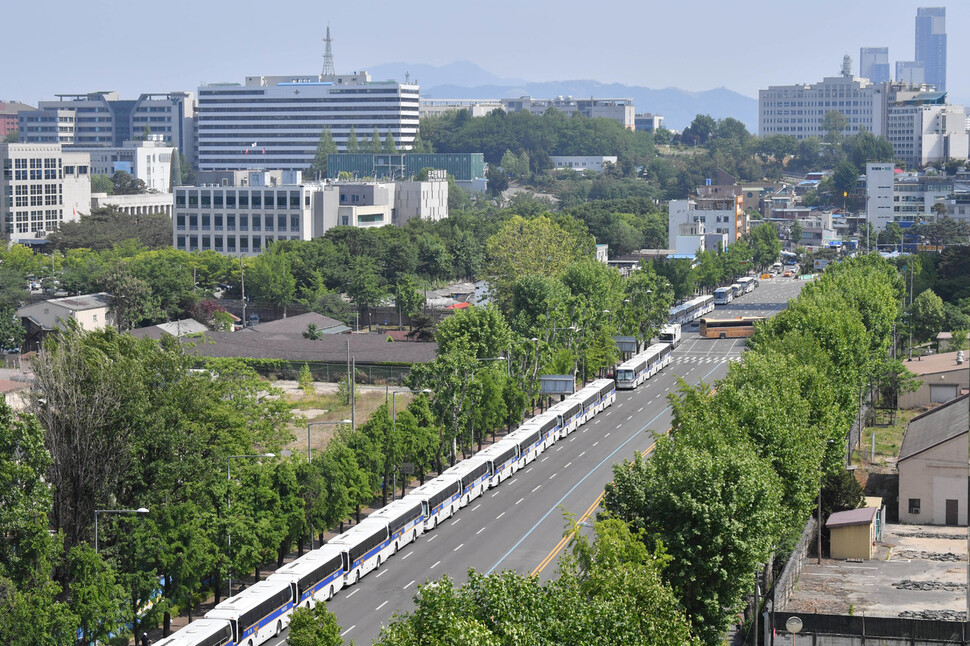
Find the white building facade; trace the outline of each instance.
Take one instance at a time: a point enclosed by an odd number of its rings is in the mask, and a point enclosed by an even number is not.
[[[0,144],[0,219],[5,239],[29,244],[43,240],[49,232],[57,230],[64,221],[76,221],[82,212],[88,212],[91,204],[90,163],[87,153],[62,150],[61,144]]]
[[[693,255],[703,250],[706,245],[700,245],[700,241],[706,239],[707,234],[721,234],[726,236],[727,244],[731,244],[740,239],[747,229],[747,217],[743,211],[743,196],[726,196],[714,198],[696,198],[684,200],[671,200],[668,205],[669,247],[676,249],[677,255]],[[689,249],[695,244],[699,244],[696,249]]]
[[[161,135],[152,135],[152,139],[144,141],[126,141],[122,147],[73,147],[71,149],[88,153],[91,160],[91,173],[111,176],[117,171],[124,171],[136,179],[143,180],[148,190],[163,193],[171,193],[171,176],[172,158],[176,148],[166,144]]]
[[[618,159],[617,156],[550,156],[550,161],[557,170],[562,169],[578,171],[583,171],[587,170],[598,173],[602,173],[604,168],[604,164],[617,164]]]
[[[886,137],[893,145],[894,154],[911,168],[916,168],[949,159],[966,159],[970,153],[964,106],[947,104],[930,104],[914,101],[889,106],[888,111]]]
[[[280,240],[310,240],[337,226],[365,228],[404,224],[414,218],[438,220],[448,216],[448,183],[443,179],[421,182],[353,182],[303,183],[299,172],[289,171],[248,172],[230,171],[220,182],[196,187],[176,187],[174,191],[173,246],[178,249],[188,251],[209,250],[232,255],[258,255],[271,243]]]
[[[632,98],[575,98],[571,96],[561,96],[551,99],[536,99],[530,96],[522,96],[517,98],[502,98],[501,102],[505,110],[510,113],[524,111],[537,115],[545,114],[549,109],[554,109],[567,115],[577,113],[590,118],[604,118],[613,120],[622,124],[625,129],[635,130],[635,109]]]
[[[375,83],[365,71],[354,75],[321,76],[252,76],[246,78],[245,84],[212,84],[200,87],[197,118],[198,164],[200,170],[245,169],[260,167],[301,170],[311,166],[323,128],[328,128],[339,150],[345,152],[351,129],[361,144],[369,142],[376,130],[382,141],[391,133],[397,147],[406,149],[411,146],[419,128],[419,86],[391,81]]]
[[[867,221],[877,230],[883,230],[889,222],[895,220],[894,195],[895,167],[893,163],[866,163],[867,209]]]
[[[805,85],[771,86],[766,90],[759,90],[759,135],[764,136],[777,134],[794,136],[798,139],[824,136],[823,121],[826,113],[832,111],[840,112],[845,116],[847,124],[843,134],[848,135],[858,134],[863,128],[878,136],[884,135],[886,106],[884,87],[864,78],[847,76],[825,78],[820,83]]]

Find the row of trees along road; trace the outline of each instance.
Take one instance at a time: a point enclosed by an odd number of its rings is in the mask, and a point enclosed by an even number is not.
[[[903,284],[896,270],[886,260],[873,256],[843,262],[806,287],[788,308],[760,327],[742,363],[735,363],[714,391],[705,383],[692,387],[684,383],[675,398],[671,438],[659,438],[654,455],[617,464],[595,530],[597,541],[592,546],[578,533],[556,579],[546,584],[512,572],[483,575],[472,572],[468,582],[458,588],[447,578],[418,590],[415,610],[396,617],[377,641],[383,646],[450,643],[470,634],[484,644],[545,643],[717,644],[749,589],[755,570],[774,556],[784,562],[813,508],[820,476],[826,513],[861,502],[861,488],[844,469],[845,436],[857,412],[860,388],[886,363],[892,328],[900,312]],[[293,634],[326,634],[337,626],[321,609],[315,618],[306,616]]]
[[[105,641],[110,633],[168,622],[172,613],[188,612],[211,592],[219,599],[229,575],[254,572],[306,543],[309,528],[339,527],[375,499],[406,462],[414,464],[420,478],[454,460],[456,447],[467,453],[489,433],[518,422],[534,398],[536,376],[542,372],[593,374],[617,359],[612,337],[618,330],[646,341],[664,319],[673,295],[668,282],[647,267],[624,282],[615,270],[592,260],[592,239],[577,221],[543,217],[509,219],[494,235],[495,306],[477,307],[446,320],[438,330],[439,359],[413,371],[410,386],[433,391],[415,398],[392,419],[385,405],[356,431],[344,427],[310,463],[298,455],[283,456],[282,447],[292,442],[289,407],[247,367],[229,359],[199,363],[170,338],[158,343],[109,330],[87,333],[72,325],[51,337],[33,364],[36,381],[25,416],[18,418],[0,408],[5,505],[2,528],[8,557],[0,565],[0,586],[8,593],[0,599],[0,642],[13,644]],[[146,515],[102,515],[98,528],[100,552],[93,552],[95,509],[149,509]],[[175,252],[141,252],[130,259],[161,271],[166,263],[151,264],[160,257],[177,266]],[[520,254],[508,245],[513,234],[523,242]],[[550,252],[566,262],[541,262]],[[116,272],[127,265],[120,262],[106,272]],[[22,625],[37,626],[27,637]]]

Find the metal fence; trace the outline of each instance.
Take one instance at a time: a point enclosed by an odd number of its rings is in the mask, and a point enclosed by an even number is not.
[[[315,361],[280,361],[269,365],[257,363],[251,366],[259,374],[270,379],[297,380],[304,365],[308,366],[315,381],[335,383],[346,379],[348,371],[346,363],[331,363]],[[355,379],[357,384],[403,384],[410,370],[410,366],[404,365],[386,365],[356,364]]]
[[[812,516],[806,524],[800,538],[781,573],[775,580],[775,602],[777,606],[777,612],[783,611],[792,594],[803,567],[804,562],[807,557],[809,545],[813,543],[816,536],[816,519]]]
[[[787,632],[786,623],[790,617],[797,616],[802,622],[802,627],[794,641],[795,645],[847,644],[967,644],[967,623],[961,622],[883,617],[867,617],[863,615],[835,615],[804,613],[788,613],[779,611],[774,614],[773,627],[784,639],[778,643],[784,643],[791,634]]]

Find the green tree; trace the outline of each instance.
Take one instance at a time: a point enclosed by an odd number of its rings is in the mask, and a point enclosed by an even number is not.
[[[123,212],[115,206],[111,205],[90,210],[89,214],[83,215],[76,221],[63,222],[56,231],[51,232],[49,239],[51,246],[55,249],[64,251],[69,249],[84,248],[100,251],[109,250],[115,246],[128,240],[134,240],[139,246],[149,249],[171,248],[172,239],[172,222],[171,217],[162,212],[132,215]]]
[[[412,275],[407,274],[399,276],[394,288],[395,305],[400,313],[410,318],[424,306],[424,295],[422,291],[418,289],[417,282]]]
[[[764,222],[752,228],[747,239],[752,252],[752,257],[755,267],[763,270],[776,262],[780,255],[781,245],[778,236],[777,228],[772,223]]]
[[[398,152],[397,146],[393,135],[391,130],[388,128],[387,134],[384,140],[382,148],[382,152],[389,153],[393,154]]]
[[[129,263],[119,263],[107,271],[100,277],[99,282],[102,289],[111,295],[110,311],[114,314],[116,326],[120,330],[128,330],[132,329],[144,321],[153,321],[159,317],[161,312],[159,300],[152,295],[150,286],[146,282],[135,276]]]
[[[925,341],[934,337],[941,329],[945,316],[942,299],[931,290],[927,289],[916,296],[910,308],[910,313],[914,334],[917,341]]]
[[[321,131],[320,137],[313,161],[310,168],[311,172],[318,178],[324,178],[328,176],[328,155],[338,153],[337,147],[329,128],[324,127]]]
[[[824,114],[822,122],[821,129],[826,133],[824,137],[826,143],[833,144],[837,144],[842,141],[843,133],[848,127],[848,120],[842,112],[835,110],[829,110]]]
[[[349,130],[347,139],[346,144],[346,153],[361,153],[358,140],[355,130],[352,125]]]
[[[379,154],[383,149],[379,132],[376,125],[364,152],[375,154]]]
[[[114,194],[114,183],[109,176],[102,174],[91,174],[91,193],[105,193],[109,195]]]
[[[668,281],[648,268],[633,273],[625,282],[623,294],[624,298],[619,310],[619,334],[636,337],[641,344],[647,343],[661,326],[666,323],[673,300],[673,290]]]
[[[512,332],[500,311],[495,306],[487,305],[466,308],[445,319],[438,325],[435,337],[438,344],[440,353],[447,353],[460,348],[469,351],[474,358],[489,358],[503,356],[507,352],[512,340]]]
[[[18,143],[19,139],[19,130],[10,130],[3,138],[1,143]]]
[[[329,611],[324,603],[318,603],[312,608],[299,608],[293,612],[286,641],[293,646],[342,646],[344,642],[335,615]]]
[[[356,256],[351,261],[351,273],[349,282],[347,286],[347,293],[358,309],[366,311],[370,325],[371,308],[377,305],[385,294],[378,273],[376,264],[372,258],[365,256]]]
[[[296,290],[296,281],[291,270],[291,262],[287,253],[262,253],[249,262],[246,275],[248,289],[258,303],[275,307],[282,308],[285,318],[287,306],[295,300]]]
[[[114,185],[113,195],[123,195],[147,193],[148,189],[144,181],[136,178],[124,171],[116,171],[111,178]]]
[[[312,396],[315,392],[313,377],[307,363],[304,363],[299,374],[297,382],[301,390],[305,396]]]
[[[799,245],[803,233],[802,228],[798,221],[794,220],[790,226],[788,230],[788,238],[789,242],[793,245]]]

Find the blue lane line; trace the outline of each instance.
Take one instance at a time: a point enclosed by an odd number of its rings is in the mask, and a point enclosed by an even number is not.
[[[634,439],[662,415],[670,409],[669,404],[650,421],[619,446],[590,471],[567,492],[562,497],[555,505],[553,505],[514,546],[485,573],[490,575],[528,536],[555,510],[559,507],[566,498],[581,484],[627,444]],[[701,379],[703,381],[721,365],[719,363]]]

